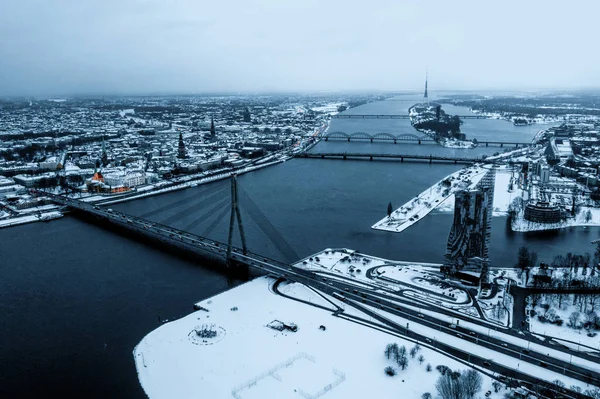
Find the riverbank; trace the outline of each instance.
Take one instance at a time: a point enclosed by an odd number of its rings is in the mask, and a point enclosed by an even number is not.
[[[0,220],[0,228],[4,228],[26,224],[40,221],[45,222],[60,218],[64,216],[62,212],[55,210],[51,211],[43,212],[36,214],[32,214],[19,216]]]
[[[490,166],[474,165],[451,174],[442,179],[391,213],[391,215],[383,218],[370,227],[373,229],[399,233],[408,228],[451,199],[453,210],[454,196],[455,191],[474,188],[489,170]]]

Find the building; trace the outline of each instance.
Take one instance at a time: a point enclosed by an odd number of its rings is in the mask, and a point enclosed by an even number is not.
[[[489,267],[489,258],[488,251],[491,232],[491,225],[495,171],[491,170],[482,179],[475,189],[459,191],[455,193],[454,221],[449,234],[444,264],[441,269],[446,273],[454,274],[458,271],[465,268],[478,270],[483,275],[487,277],[487,271]]]
[[[549,161],[556,160],[563,162],[567,160],[568,158],[573,156],[573,152],[571,146],[570,141],[567,139],[552,138],[550,141],[545,151],[545,153]]]
[[[540,169],[540,175],[539,173],[541,183],[548,183],[550,179],[550,170],[548,166],[547,165],[543,165]]]
[[[556,223],[560,222],[563,218],[563,214],[559,206],[554,205],[550,205],[550,203],[545,201],[539,201],[535,202],[529,202],[525,207],[524,215],[524,219],[532,222],[543,223]]]
[[[182,134],[180,131],[179,138],[178,149],[178,153],[177,158],[181,159],[185,159],[186,158],[186,154],[185,143],[184,143]]]
[[[144,172],[138,171],[115,171],[113,172],[107,173],[103,176],[104,184],[115,187],[120,186],[129,187],[129,188],[138,186],[146,183],[146,177]]]

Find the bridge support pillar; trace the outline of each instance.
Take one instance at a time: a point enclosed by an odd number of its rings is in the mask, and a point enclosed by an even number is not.
[[[429,162],[431,165],[432,163],[432,155],[430,155]]]
[[[501,149],[503,147],[503,143],[501,143],[500,145]]]
[[[370,156],[370,161],[373,161],[373,156]]]
[[[326,157],[323,155],[321,155],[321,158],[324,159]]]
[[[372,139],[371,137],[370,142],[373,143],[373,138]]]
[[[404,159],[403,157],[400,158],[401,160],[402,163]]]
[[[418,140],[418,144],[420,145],[421,144],[421,140]]]
[[[350,138],[348,137],[347,141],[350,142]]]
[[[343,155],[343,160],[346,160],[347,156],[346,158],[346,155]]]
[[[231,212],[229,230],[228,239],[227,256],[228,262],[232,257],[232,244],[234,225],[236,218],[237,218],[239,234],[242,242],[242,246],[243,254],[247,254],[247,247],[246,242],[241,215],[238,205],[237,180],[237,175],[233,173],[231,181]]]
[[[485,143],[486,145],[487,148],[489,145],[489,143],[488,142]]]
[[[328,141],[328,137],[325,137],[325,141]]]
[[[457,164],[457,160],[454,160],[454,164]]]
[[[395,140],[394,138],[394,144],[398,143],[397,142],[396,138]]]

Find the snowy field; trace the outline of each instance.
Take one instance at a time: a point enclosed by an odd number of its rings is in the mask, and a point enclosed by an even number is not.
[[[414,343],[332,316],[330,312],[275,295],[270,291],[271,279],[262,277],[199,303],[207,311],[197,311],[179,320],[163,325],[145,337],[133,351],[140,382],[149,398],[282,398],[321,397],[325,399],[348,398],[394,398],[420,399],[423,393],[428,392],[437,397],[434,386],[439,374],[434,368],[441,364],[456,370],[465,370],[466,366],[424,347],[419,353],[425,358],[422,363],[410,356],[408,366],[404,371],[383,355],[386,345],[393,342],[411,349]],[[214,344],[196,345],[190,338],[190,333],[200,324],[214,324],[225,331],[224,337]],[[298,324],[297,332],[275,330],[265,326],[274,320]],[[393,366],[398,374],[392,378],[383,373],[385,366]],[[485,377],[481,394],[492,389],[491,379]],[[492,395],[492,399],[500,399],[505,391]],[[426,371],[427,363],[434,367],[431,372]]]
[[[449,175],[400,207],[394,211],[389,217],[384,217],[370,228],[399,233],[416,223],[431,212],[452,198],[453,204],[454,192],[459,190],[472,188],[476,186],[489,169],[489,166],[474,165],[463,169]],[[446,187],[443,183],[444,181],[448,181],[452,184]]]

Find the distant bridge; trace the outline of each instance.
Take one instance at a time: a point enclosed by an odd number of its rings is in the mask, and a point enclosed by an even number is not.
[[[419,155],[397,154],[366,153],[330,152],[328,153],[300,153],[294,156],[298,158],[325,159],[340,159],[344,160],[351,159],[367,159],[371,161],[376,160],[399,160],[400,162],[404,162],[404,160],[427,161],[430,163],[437,162],[448,162],[456,164],[471,164],[480,162],[487,163],[493,162],[480,158],[455,157],[428,155]]]
[[[334,115],[333,118],[340,119],[408,119],[411,117],[407,114],[346,114],[342,113]],[[488,117],[480,115],[459,115],[458,117],[461,119],[488,119]]]
[[[336,131],[332,132],[327,132],[321,136],[326,142],[330,139],[340,139],[349,141],[354,140],[370,140],[371,142],[376,141],[393,141],[395,144],[398,141],[411,141],[420,143],[425,142],[435,143],[434,139],[425,135],[419,136],[409,133],[398,135],[397,136],[390,133],[383,132],[374,134],[363,132],[346,133],[341,131]]]
[[[418,144],[427,143],[437,143],[434,139],[425,135],[420,136],[410,133],[406,133],[398,135],[394,135],[390,133],[383,132],[372,134],[365,132],[358,132],[348,133],[341,131],[325,132],[321,137],[324,141],[335,140],[343,140],[347,141],[358,140],[367,140],[371,142],[378,141],[385,141],[392,142],[395,144],[399,142],[417,142]],[[490,145],[495,145],[501,147],[507,146],[522,147],[533,145],[530,143],[525,142],[493,141],[475,141],[478,145],[487,147]]]

